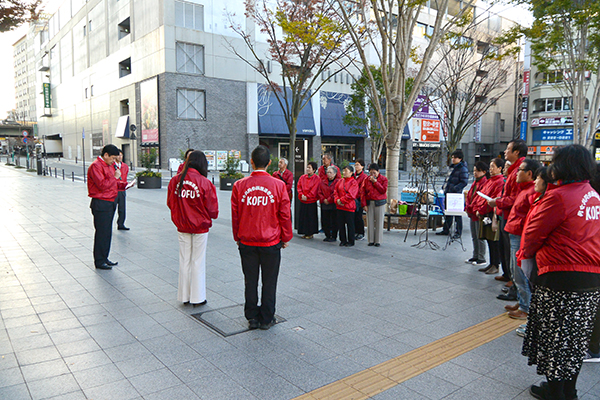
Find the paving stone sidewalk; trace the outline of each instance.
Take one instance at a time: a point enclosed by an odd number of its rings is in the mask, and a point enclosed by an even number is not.
[[[367,247],[366,241],[358,241],[354,248],[340,248],[337,243],[322,243],[323,235],[305,241],[296,236],[283,254],[278,291],[277,313],[287,320],[266,331],[252,331],[224,337],[190,316],[196,313],[238,306],[243,303],[243,277],[230,226],[229,192],[218,191],[220,216],[209,233],[207,279],[208,305],[194,308],[177,303],[178,247],[176,231],[166,205],[166,190],[128,190],[126,232],[114,229],[110,259],[120,264],[111,271],[95,271],[92,258],[93,228],[85,184],[36,175],[0,165],[0,399],[121,399],[291,399],[502,313],[505,303],[495,299],[502,285],[463,262],[470,257],[470,242],[465,253],[455,243],[445,251],[411,248],[419,239],[411,233],[404,244],[404,231],[385,232],[381,248]],[[542,380],[520,354],[521,338],[510,333],[373,397],[377,399],[529,399],[528,386]],[[579,400],[600,400],[600,364],[584,364],[579,381]],[[432,240],[443,246],[443,239],[433,236]]]

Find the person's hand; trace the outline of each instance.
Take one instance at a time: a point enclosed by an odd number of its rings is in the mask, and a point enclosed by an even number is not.
[[[341,200],[339,198],[337,201],[337,204],[341,206],[342,204]]]
[[[495,198],[497,199],[488,200],[488,205],[491,207],[496,207],[496,200],[499,198]]]
[[[324,204],[329,205],[330,204],[328,200],[329,199],[325,199],[324,202]]]
[[[115,169],[115,171],[114,175],[116,179],[120,179],[121,175],[121,173],[120,169]]]
[[[374,176],[370,176],[370,179],[372,183],[375,183],[377,180]]]
[[[477,218],[478,217],[481,218],[481,216],[478,210],[476,213]]]
[[[364,211],[367,212],[368,212],[368,206],[365,205],[363,208]]]
[[[283,242],[282,247],[282,249],[284,249],[288,247],[289,246],[289,242]]]
[[[302,195],[301,200],[306,201],[307,200],[307,196],[306,195]]]

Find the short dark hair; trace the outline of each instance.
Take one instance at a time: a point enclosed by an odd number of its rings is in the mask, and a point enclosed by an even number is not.
[[[194,151],[194,149],[190,148],[188,149],[187,149],[184,155],[184,163],[185,161],[189,155],[190,153]]]
[[[540,169],[541,165],[537,160],[527,158],[523,160],[522,164],[525,171],[531,171],[532,173],[532,177],[535,179],[537,172],[538,169]]]
[[[524,140],[520,139],[514,139],[509,142],[509,144],[511,143],[513,144],[512,148],[512,152],[517,151],[519,152],[519,157],[523,157],[527,155],[528,148],[526,143]]]
[[[355,161],[355,163],[357,163],[364,167],[365,167],[365,163],[363,159],[361,158],[357,158]]]
[[[542,166],[536,170],[535,177],[540,177],[544,182],[549,183],[553,182],[553,179],[550,174],[549,167],[543,166]]]
[[[108,153],[109,156],[118,156],[119,154],[119,150],[116,146],[112,144],[108,144],[103,147],[101,152],[102,156],[103,156]]]
[[[496,158],[492,160],[492,164],[493,162],[498,168],[503,169],[505,165],[505,161],[501,158]]]
[[[270,158],[270,151],[266,146],[260,145],[253,150],[251,154],[251,158],[256,168],[265,168],[269,164]]]
[[[488,172],[489,168],[489,166],[486,162],[482,161],[477,161],[474,166],[476,170],[483,172]]]
[[[451,155],[452,156],[458,158],[462,160],[464,159],[464,155],[462,150],[460,149],[456,149],[458,150],[453,151]]]
[[[593,181],[597,168],[590,152],[583,146],[577,144],[573,144],[560,148],[554,152],[553,161],[551,168],[551,173],[554,179],[568,182],[588,180]]]
[[[307,166],[310,165],[314,171],[317,171],[318,169],[317,163],[313,161],[309,161],[307,165]]]
[[[380,169],[378,164],[376,163],[371,163],[369,166],[368,170],[370,171],[373,170],[379,171]]]
[[[122,148],[121,150],[119,147],[119,154],[123,154]]]
[[[352,173],[354,173],[354,167],[351,165],[347,165],[343,168],[348,170]]]

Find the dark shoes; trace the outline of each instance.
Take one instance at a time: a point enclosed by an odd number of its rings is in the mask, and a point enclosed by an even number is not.
[[[112,268],[112,266],[107,264],[108,263],[104,263],[100,265],[95,267],[96,269],[107,270],[111,270]]]
[[[109,260],[108,261],[107,259],[106,264],[110,266],[114,266],[118,265],[118,262],[113,262]]]
[[[123,230],[127,231],[131,229],[129,228],[124,226],[120,226],[119,225],[118,230]]]
[[[493,279],[504,282],[509,282],[510,280],[511,279],[504,277],[506,276],[500,275],[502,276],[497,276]]]
[[[374,246],[376,247],[380,247],[380,243],[375,243]]]
[[[516,301],[517,299],[517,295],[510,292],[509,293],[497,295],[497,299],[508,301]]]
[[[478,271],[482,272],[486,272],[495,266],[491,264],[485,267],[479,268]]]
[[[436,235],[440,236],[445,235],[445,236],[449,235],[449,232],[447,231],[439,231],[441,232],[437,232]]]
[[[256,319],[252,319],[248,321],[248,327],[250,330],[254,330],[259,328],[260,326],[260,324],[258,320]]]
[[[550,392],[550,388],[547,382],[542,382],[539,386],[533,385],[531,386],[529,391],[532,396],[537,399],[544,400],[551,400],[554,398]],[[577,400],[578,398],[575,390],[575,394],[565,394],[565,400]]]
[[[368,243],[368,246],[373,246],[376,244],[374,243]]]
[[[276,320],[274,319],[273,318],[270,322],[264,323],[260,323],[259,328],[262,330],[266,330],[271,329],[269,328],[273,326],[276,324]]]
[[[326,238],[322,241],[327,242],[336,242],[336,239],[334,238]]]

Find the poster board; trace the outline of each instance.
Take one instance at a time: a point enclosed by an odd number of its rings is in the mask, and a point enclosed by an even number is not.
[[[212,171],[216,170],[216,151],[212,150],[206,150],[204,152],[207,159],[208,165],[208,171]]]
[[[228,151],[216,151],[216,162],[217,170],[224,170],[225,168],[226,160],[227,162]]]
[[[446,214],[460,213],[464,213],[464,195],[461,193],[446,193]]]

